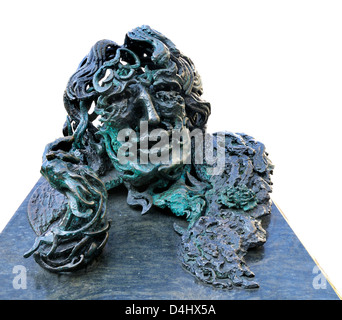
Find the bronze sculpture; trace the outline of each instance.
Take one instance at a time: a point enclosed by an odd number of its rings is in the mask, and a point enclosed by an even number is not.
[[[163,35],[147,26],[142,26],[128,32],[122,46],[108,40],[103,40],[96,43],[69,80],[64,96],[64,105],[69,115],[63,129],[64,137],[46,146],[41,172],[47,181],[32,197],[29,210],[29,220],[37,236],[36,241],[25,257],[32,255],[41,266],[53,272],[63,272],[75,270],[88,264],[101,252],[107,241],[110,224],[106,216],[108,191],[123,184],[128,190],[127,204],[142,207],[142,213],[146,213],[154,206],[171,210],[176,216],[185,216],[189,223],[185,229],[175,225],[175,230],[181,235],[180,258],[184,267],[202,281],[218,287],[229,288],[236,286],[254,288],[259,285],[249,279],[254,276],[244,261],[248,249],[263,245],[266,240],[266,232],[261,225],[261,217],[270,213],[272,203],[270,197],[273,166],[267,156],[264,145],[248,135],[228,132],[219,132],[211,135],[206,132],[206,124],[211,111],[210,104],[202,99],[202,86],[200,77],[191,60],[180,52],[172,42]],[[100,125],[94,125],[96,119],[100,121]]]

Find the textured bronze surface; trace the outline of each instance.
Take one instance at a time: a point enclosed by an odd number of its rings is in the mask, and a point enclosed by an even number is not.
[[[51,273],[41,268],[31,259],[24,259],[21,253],[26,246],[27,238],[32,237],[33,232],[28,223],[26,213],[30,195],[23,203],[0,235],[0,299],[177,299],[222,299],[226,300],[233,299],[339,299],[336,294],[324,277],[274,204],[272,208],[272,214],[264,219],[263,225],[268,232],[268,239],[264,246],[249,251],[246,257],[247,264],[255,271],[260,288],[245,290],[238,288],[234,290],[218,289],[198,281],[179,264],[179,254],[178,250],[181,239],[173,230],[173,223],[183,224],[184,220],[155,208],[147,215],[141,215],[139,211],[133,209],[126,204],[127,191],[121,189],[117,192],[109,195],[108,207],[109,219],[115,220],[104,252],[86,268],[73,272],[58,274]],[[16,266],[22,266],[26,272],[26,289],[14,289],[15,278],[20,275],[12,272]],[[318,277],[322,286],[315,289],[314,284]]]

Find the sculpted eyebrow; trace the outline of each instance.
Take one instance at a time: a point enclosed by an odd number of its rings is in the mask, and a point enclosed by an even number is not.
[[[169,81],[170,80],[165,81],[163,78],[163,80],[155,82],[153,85],[154,90],[157,91],[181,91],[181,86],[177,81],[173,80]]]

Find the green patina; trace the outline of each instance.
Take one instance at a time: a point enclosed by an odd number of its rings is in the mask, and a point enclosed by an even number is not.
[[[25,256],[34,255],[36,261],[43,267],[54,272],[71,271],[86,265],[100,254],[108,239],[109,222],[106,215],[108,191],[122,184],[127,188],[127,204],[141,207],[141,214],[147,213],[153,206],[169,210],[177,216],[185,217],[188,222],[188,228],[174,227],[182,234],[181,253],[182,264],[201,280],[215,286],[228,287],[232,284],[248,287],[255,286],[242,279],[251,275],[243,260],[246,249],[263,244],[264,234],[259,226],[258,215],[269,211],[270,174],[273,168],[264,151],[263,145],[246,135],[226,132],[222,133],[224,147],[222,172],[218,175],[209,174],[215,165],[206,159],[200,164],[185,161],[184,155],[190,159],[197,152],[189,131],[197,131],[206,135],[206,124],[211,111],[210,104],[202,99],[202,86],[201,79],[192,61],[180,52],[172,42],[160,33],[147,26],[141,26],[127,33],[122,47],[110,40],[97,41],[69,81],[64,96],[64,105],[68,113],[67,121],[63,128],[64,137],[46,146],[41,172],[53,189],[49,191],[51,197],[59,201],[45,201],[46,196],[42,195],[42,203],[48,203],[48,209],[37,208],[29,218],[34,230],[39,230],[35,243]],[[174,143],[173,134],[186,133],[176,144],[161,145],[151,133],[162,129]],[[156,161],[163,150],[168,150],[169,162]],[[133,133],[127,141],[121,139],[122,129]],[[215,150],[221,145],[218,134],[213,134]],[[182,156],[174,151],[179,145],[182,149]],[[254,210],[248,215],[242,213],[257,207],[261,210]],[[137,157],[121,159],[127,153]],[[199,147],[201,152],[208,147],[205,143]],[[141,129],[147,124],[146,132]],[[133,144],[132,150],[126,147]]]
[[[235,187],[234,186],[230,186],[225,189],[221,192],[219,197],[218,202],[227,207],[232,208],[243,209],[244,211],[248,211],[256,207],[258,203],[255,193],[245,185],[239,185]]]

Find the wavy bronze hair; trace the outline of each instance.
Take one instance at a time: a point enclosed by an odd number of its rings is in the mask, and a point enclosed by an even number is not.
[[[104,92],[100,92],[95,88],[94,81],[94,77],[105,64],[110,64],[116,59],[120,58],[120,50],[126,61],[132,59],[127,52],[131,52],[138,60],[140,69],[152,70],[160,77],[167,77],[173,74],[177,79],[181,87],[182,94],[185,100],[187,116],[190,120],[188,125],[190,130],[196,128],[205,129],[206,124],[211,111],[210,103],[202,100],[201,96],[203,92],[201,79],[191,59],[182,54],[170,40],[158,32],[152,29],[148,26],[144,26],[128,32],[125,38],[124,44],[120,46],[114,42],[109,40],[103,40],[99,41],[94,45],[89,53],[81,62],[77,70],[71,77],[67,85],[64,96],[64,104],[69,116],[69,122],[74,121],[78,126],[83,121],[89,122],[88,126],[90,130],[95,131],[91,123],[99,114],[90,114],[88,119],[84,119],[86,115],[81,105],[83,104],[88,112],[93,102],[96,104],[104,99],[109,99],[104,97]],[[124,89],[124,87],[115,91],[115,94],[120,94]]]

